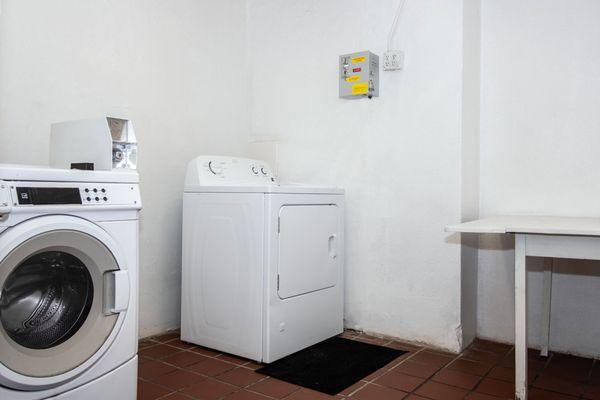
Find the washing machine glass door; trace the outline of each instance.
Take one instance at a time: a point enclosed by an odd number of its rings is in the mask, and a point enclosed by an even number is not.
[[[74,370],[98,352],[116,326],[119,312],[124,305],[115,304],[114,292],[118,286],[123,286],[123,277],[119,276],[119,266],[112,252],[102,240],[83,231],[67,229],[56,229],[36,234],[14,247],[0,262],[0,363],[17,374],[29,377],[52,377]],[[128,300],[129,291],[127,286],[126,292]]]
[[[31,349],[48,349],[56,346],[72,337],[79,329],[89,314],[93,298],[93,283],[91,275],[85,264],[71,252],[56,249],[41,252],[31,256],[23,261],[9,274],[3,287],[0,305],[0,321],[8,336],[20,346]]]

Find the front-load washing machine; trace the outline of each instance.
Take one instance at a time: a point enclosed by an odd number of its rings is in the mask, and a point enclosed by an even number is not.
[[[136,399],[137,359],[138,217],[141,206],[137,173],[131,172],[81,171],[4,165],[0,165],[0,400],[36,400],[50,398],[64,400],[94,400],[117,399],[132,400]]]
[[[201,156],[188,163],[183,199],[183,246],[181,339],[225,352],[268,363],[343,332],[344,194],[342,189],[300,185],[279,185],[267,163],[249,159]]]

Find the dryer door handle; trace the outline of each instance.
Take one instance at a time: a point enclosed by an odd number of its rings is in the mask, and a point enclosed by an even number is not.
[[[333,234],[329,236],[328,243],[328,250],[330,258],[335,259],[337,258],[337,243],[336,238],[338,237],[334,234]]]
[[[117,270],[115,271],[110,271],[104,274],[104,305],[103,310],[105,315],[116,314],[127,310],[129,304],[130,290],[130,281],[128,271],[124,270]]]

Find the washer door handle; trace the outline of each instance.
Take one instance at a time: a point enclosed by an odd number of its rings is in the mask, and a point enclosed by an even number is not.
[[[108,271],[104,275],[104,305],[103,310],[105,315],[116,314],[127,310],[129,302],[130,292],[130,281],[128,271],[124,270]]]
[[[0,214],[9,214],[12,208],[12,203],[9,186],[5,181],[0,181]]]

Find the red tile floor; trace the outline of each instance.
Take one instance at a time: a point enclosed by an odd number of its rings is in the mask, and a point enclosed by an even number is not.
[[[139,351],[139,373],[138,400],[193,400],[257,400],[278,399],[301,400],[341,399],[372,400],[414,400],[423,399],[446,400],[462,399],[479,400],[512,399],[514,388],[513,350],[511,346],[479,340],[474,343],[460,355],[444,353],[431,349],[349,331],[342,336],[352,339],[410,351],[336,396],[329,396],[274,379],[254,372],[260,366],[254,362],[179,341],[177,331],[141,341]],[[600,362],[589,359],[559,354],[554,354],[547,358],[540,357],[538,352],[532,350],[529,356],[530,400],[600,399]]]

